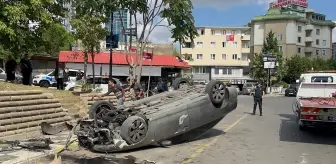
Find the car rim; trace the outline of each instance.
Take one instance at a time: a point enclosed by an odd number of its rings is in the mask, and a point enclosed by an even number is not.
[[[187,87],[187,83],[183,82],[185,83],[180,83],[178,88],[182,89]]]
[[[138,119],[133,122],[131,128],[130,126],[130,131],[129,133],[130,137],[133,142],[139,142],[146,134],[147,129],[146,125],[142,120]]]
[[[212,90],[213,94],[213,98],[218,101],[222,100],[225,94],[225,88],[223,84],[216,84],[213,88]]]

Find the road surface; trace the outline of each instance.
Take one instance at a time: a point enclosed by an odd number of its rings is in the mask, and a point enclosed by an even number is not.
[[[303,132],[299,131],[291,107],[294,98],[284,97],[266,97],[263,101],[263,107],[264,109],[263,116],[256,115],[254,116],[250,115],[253,103],[252,98],[248,96],[240,96],[239,101],[238,108],[227,116],[214,128],[195,141],[178,145],[173,145],[166,148],[155,148],[151,147],[127,153],[116,154],[120,157],[123,156],[131,155],[141,160],[152,160],[159,164],[190,163],[202,164],[213,163],[242,164],[336,164],[336,132],[329,132],[313,131]]]

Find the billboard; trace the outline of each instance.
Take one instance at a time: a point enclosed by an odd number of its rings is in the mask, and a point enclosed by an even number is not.
[[[277,8],[282,7],[286,5],[295,5],[303,7],[308,7],[308,3],[307,0],[278,0],[274,2],[271,2],[269,5],[270,8]]]

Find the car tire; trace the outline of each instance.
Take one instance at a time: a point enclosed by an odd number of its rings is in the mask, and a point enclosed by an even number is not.
[[[303,125],[299,125],[299,130],[302,131],[306,131],[307,129],[307,127]]]
[[[178,90],[179,89],[181,84],[186,84],[190,85],[189,81],[185,78],[179,77],[180,78],[176,78],[173,82],[172,86],[174,90]]]
[[[43,80],[39,82],[39,86],[41,87],[48,88],[50,87],[50,83],[48,81],[44,80]]]
[[[210,99],[213,104],[217,106],[217,105],[221,105],[223,102],[228,93],[227,93],[225,84],[223,82],[214,80],[212,80],[207,84],[206,88],[206,92],[209,96]]]
[[[101,100],[103,101],[98,101],[96,102],[90,107],[89,112],[89,118],[92,119],[96,118],[96,115],[99,114],[97,118],[101,116],[100,113],[105,113],[104,110],[111,111],[116,110],[116,109],[112,103],[108,101],[105,101]]]
[[[123,123],[121,127],[120,136],[129,144],[135,144],[140,142],[144,139],[147,134],[148,128],[148,124],[147,124],[145,119],[140,116],[135,115],[135,116],[128,117]]]

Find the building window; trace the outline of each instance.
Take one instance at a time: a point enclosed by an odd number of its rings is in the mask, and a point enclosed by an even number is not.
[[[203,48],[203,42],[197,42],[196,47],[199,48]]]
[[[191,42],[187,42],[181,46],[183,47],[181,48],[191,48],[192,47],[192,43]]]
[[[278,46],[279,50],[279,52],[283,52],[283,47],[282,46]]]
[[[301,32],[302,30],[302,26],[298,26],[298,32]]]
[[[192,54],[184,54],[185,61],[186,60],[191,60],[192,58]]]
[[[301,53],[301,49],[300,46],[297,50],[297,53],[300,54]]]
[[[233,42],[233,48],[238,48],[238,42]]]
[[[232,75],[232,68],[224,68],[222,74],[225,75]]]
[[[211,35],[215,35],[215,30],[211,30]]]
[[[197,59],[203,59],[203,54],[197,54]]]
[[[233,60],[237,60],[238,59],[238,55],[236,54],[232,54],[232,58]]]
[[[298,37],[298,43],[301,43],[301,37]]]
[[[222,35],[226,35],[226,30],[222,30]]]
[[[196,67],[192,67],[192,73],[201,74],[205,74],[206,72],[206,67],[200,67],[194,66]]]
[[[219,75],[219,68],[215,68],[214,70],[214,74]]]
[[[319,50],[316,50],[316,55],[319,55]]]
[[[215,60],[215,56],[217,55],[214,54],[210,54],[210,58],[213,60]]]
[[[323,40],[322,42],[322,46],[326,46],[326,40]]]
[[[225,48],[226,48],[226,42],[222,42],[222,47]]]
[[[222,54],[222,60],[226,60],[227,59],[227,55],[226,54]]]
[[[319,43],[319,39],[316,39],[316,45],[317,45],[321,44]]]
[[[213,48],[215,48],[215,42],[211,42],[211,43],[210,47]]]
[[[236,35],[236,31],[234,30],[232,30],[231,34],[234,35]]]
[[[320,29],[316,29],[316,35],[320,35]]]
[[[278,34],[277,38],[278,40],[282,40],[282,34]]]
[[[324,48],[322,51],[322,55],[325,56],[326,54],[326,50]]]

